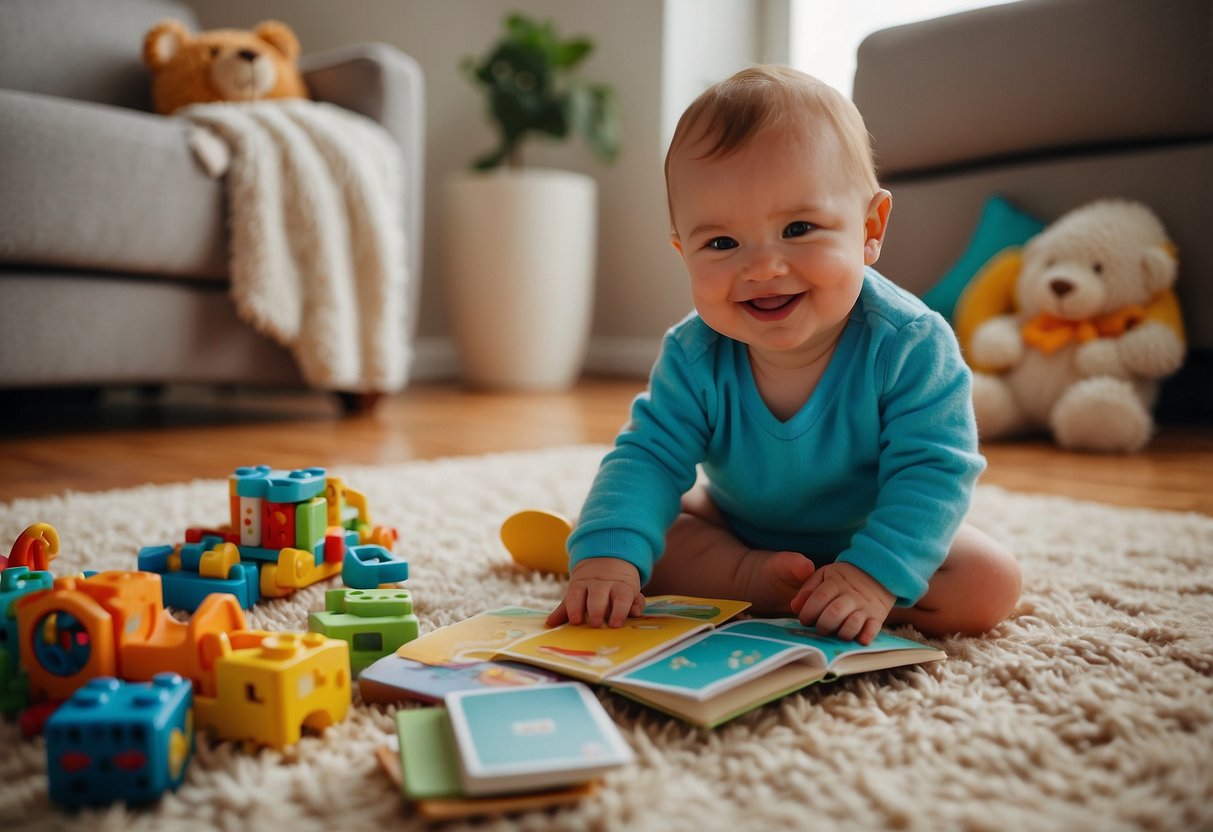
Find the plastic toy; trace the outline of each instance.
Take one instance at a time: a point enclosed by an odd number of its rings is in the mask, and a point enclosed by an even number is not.
[[[552,574],[565,575],[569,574],[567,546],[567,540],[572,530],[572,523],[566,518],[556,513],[539,510],[525,510],[512,515],[503,524],[500,532],[501,540],[515,561],[525,567]]]
[[[197,723],[219,738],[280,746],[298,739],[302,726],[321,728],[345,717],[350,699],[349,648],[346,642],[318,634],[275,633],[247,630],[244,614],[236,598],[219,592],[204,599],[188,623],[175,620],[164,608],[159,575],[148,572],[105,572],[89,578],[58,578],[51,588],[16,600],[21,661],[29,676],[29,698],[33,704],[62,702],[94,678],[110,676],[129,681],[153,680],[160,672],[173,671],[192,682]]]
[[[408,563],[378,544],[367,544],[358,546],[351,546],[346,550],[341,574],[343,583],[350,587],[358,589],[372,589],[408,580]]]
[[[15,541],[7,558],[0,557],[0,570],[18,567],[27,567],[34,571],[46,571],[59,552],[59,538],[57,530],[48,523],[36,523],[26,528]]]
[[[402,589],[331,589],[325,595],[325,611],[310,613],[308,627],[310,631],[346,641],[350,644],[350,664],[352,676],[356,678],[362,669],[419,636],[419,621],[414,611],[411,593]]]
[[[50,800],[70,808],[86,805],[105,805],[119,800],[131,803],[151,802],[182,783],[193,750],[192,689],[189,681],[174,673],[157,674],[150,683],[127,683],[111,677],[97,677],[78,690],[48,720],[45,727]]]
[[[229,479],[230,525],[214,529],[187,529],[184,543],[177,546],[149,546],[139,550],[139,569],[163,575],[164,604],[191,612],[211,592],[232,593],[246,610],[263,598],[278,598],[342,572],[348,547],[373,544],[389,550],[398,538],[394,528],[372,526],[366,495],[347,486],[340,477],[327,477],[323,468],[276,471],[265,465],[237,468]]]
[[[345,718],[351,701],[349,647],[346,642],[316,633],[303,633],[246,631],[232,634],[229,650],[215,666],[215,695],[211,697],[197,696],[195,707],[197,727],[215,738],[248,741],[280,748],[298,741],[304,728],[319,731]]]
[[[15,606],[17,600],[32,593],[50,589],[54,583],[51,573],[42,571],[32,572],[25,566],[13,566],[0,572],[0,714],[10,715],[28,707],[28,678],[20,669],[20,649],[19,630]]]

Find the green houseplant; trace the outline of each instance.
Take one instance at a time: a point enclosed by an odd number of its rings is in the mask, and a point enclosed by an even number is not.
[[[497,147],[474,162],[474,169],[487,170],[502,164],[521,168],[521,146],[532,133],[562,140],[573,134],[581,136],[599,161],[613,162],[618,155],[621,135],[619,114],[614,90],[607,85],[588,83],[573,75],[573,71],[595,49],[588,37],[560,38],[550,22],[540,23],[517,13],[506,18],[506,34],[483,58],[466,58],[462,67],[472,82],[483,87],[488,100],[488,110],[501,138]]]
[[[540,23],[518,14],[506,17],[504,36],[480,58],[466,58],[461,66],[472,83],[486,95],[488,113],[498,135],[497,147],[475,159],[471,170],[458,172],[446,183],[443,219],[448,307],[462,377],[473,386],[554,391],[572,386],[581,372],[592,322],[597,229],[597,182],[585,173],[523,166],[522,147],[535,138],[563,141],[580,136],[597,159],[610,163],[618,156],[621,136],[619,110],[611,87],[582,81],[573,72],[594,49],[588,37],[561,38],[551,22]]]

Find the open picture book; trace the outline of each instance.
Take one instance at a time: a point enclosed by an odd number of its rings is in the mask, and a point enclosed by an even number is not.
[[[588,682],[605,685],[623,695],[702,727],[715,727],[750,710],[812,684],[852,674],[944,659],[944,651],[882,632],[869,646],[821,635],[792,618],[728,621],[749,607],[745,602],[677,596],[650,597],[643,616],[631,618],[620,629],[565,625],[546,628],[547,611],[516,607],[492,610],[432,632],[400,647],[395,655],[428,666],[457,667],[464,664],[488,661],[520,662]]]

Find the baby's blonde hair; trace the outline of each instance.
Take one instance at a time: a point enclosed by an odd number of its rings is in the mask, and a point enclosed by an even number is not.
[[[874,194],[879,187],[869,134],[860,113],[854,104],[831,86],[805,73],[784,66],[760,65],[743,70],[705,90],[687,109],[680,118],[665,159],[666,189],[669,197],[671,160],[687,148],[706,142],[712,142],[696,159],[708,159],[726,156],[742,147],[752,137],[768,129],[801,120],[810,127],[825,126],[838,137],[847,171]]]

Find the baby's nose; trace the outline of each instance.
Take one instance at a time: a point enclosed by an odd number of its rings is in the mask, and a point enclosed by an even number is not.
[[[754,249],[752,255],[747,262],[745,272],[746,279],[755,280],[765,280],[785,274],[787,270],[786,261],[771,247],[761,246]]]

